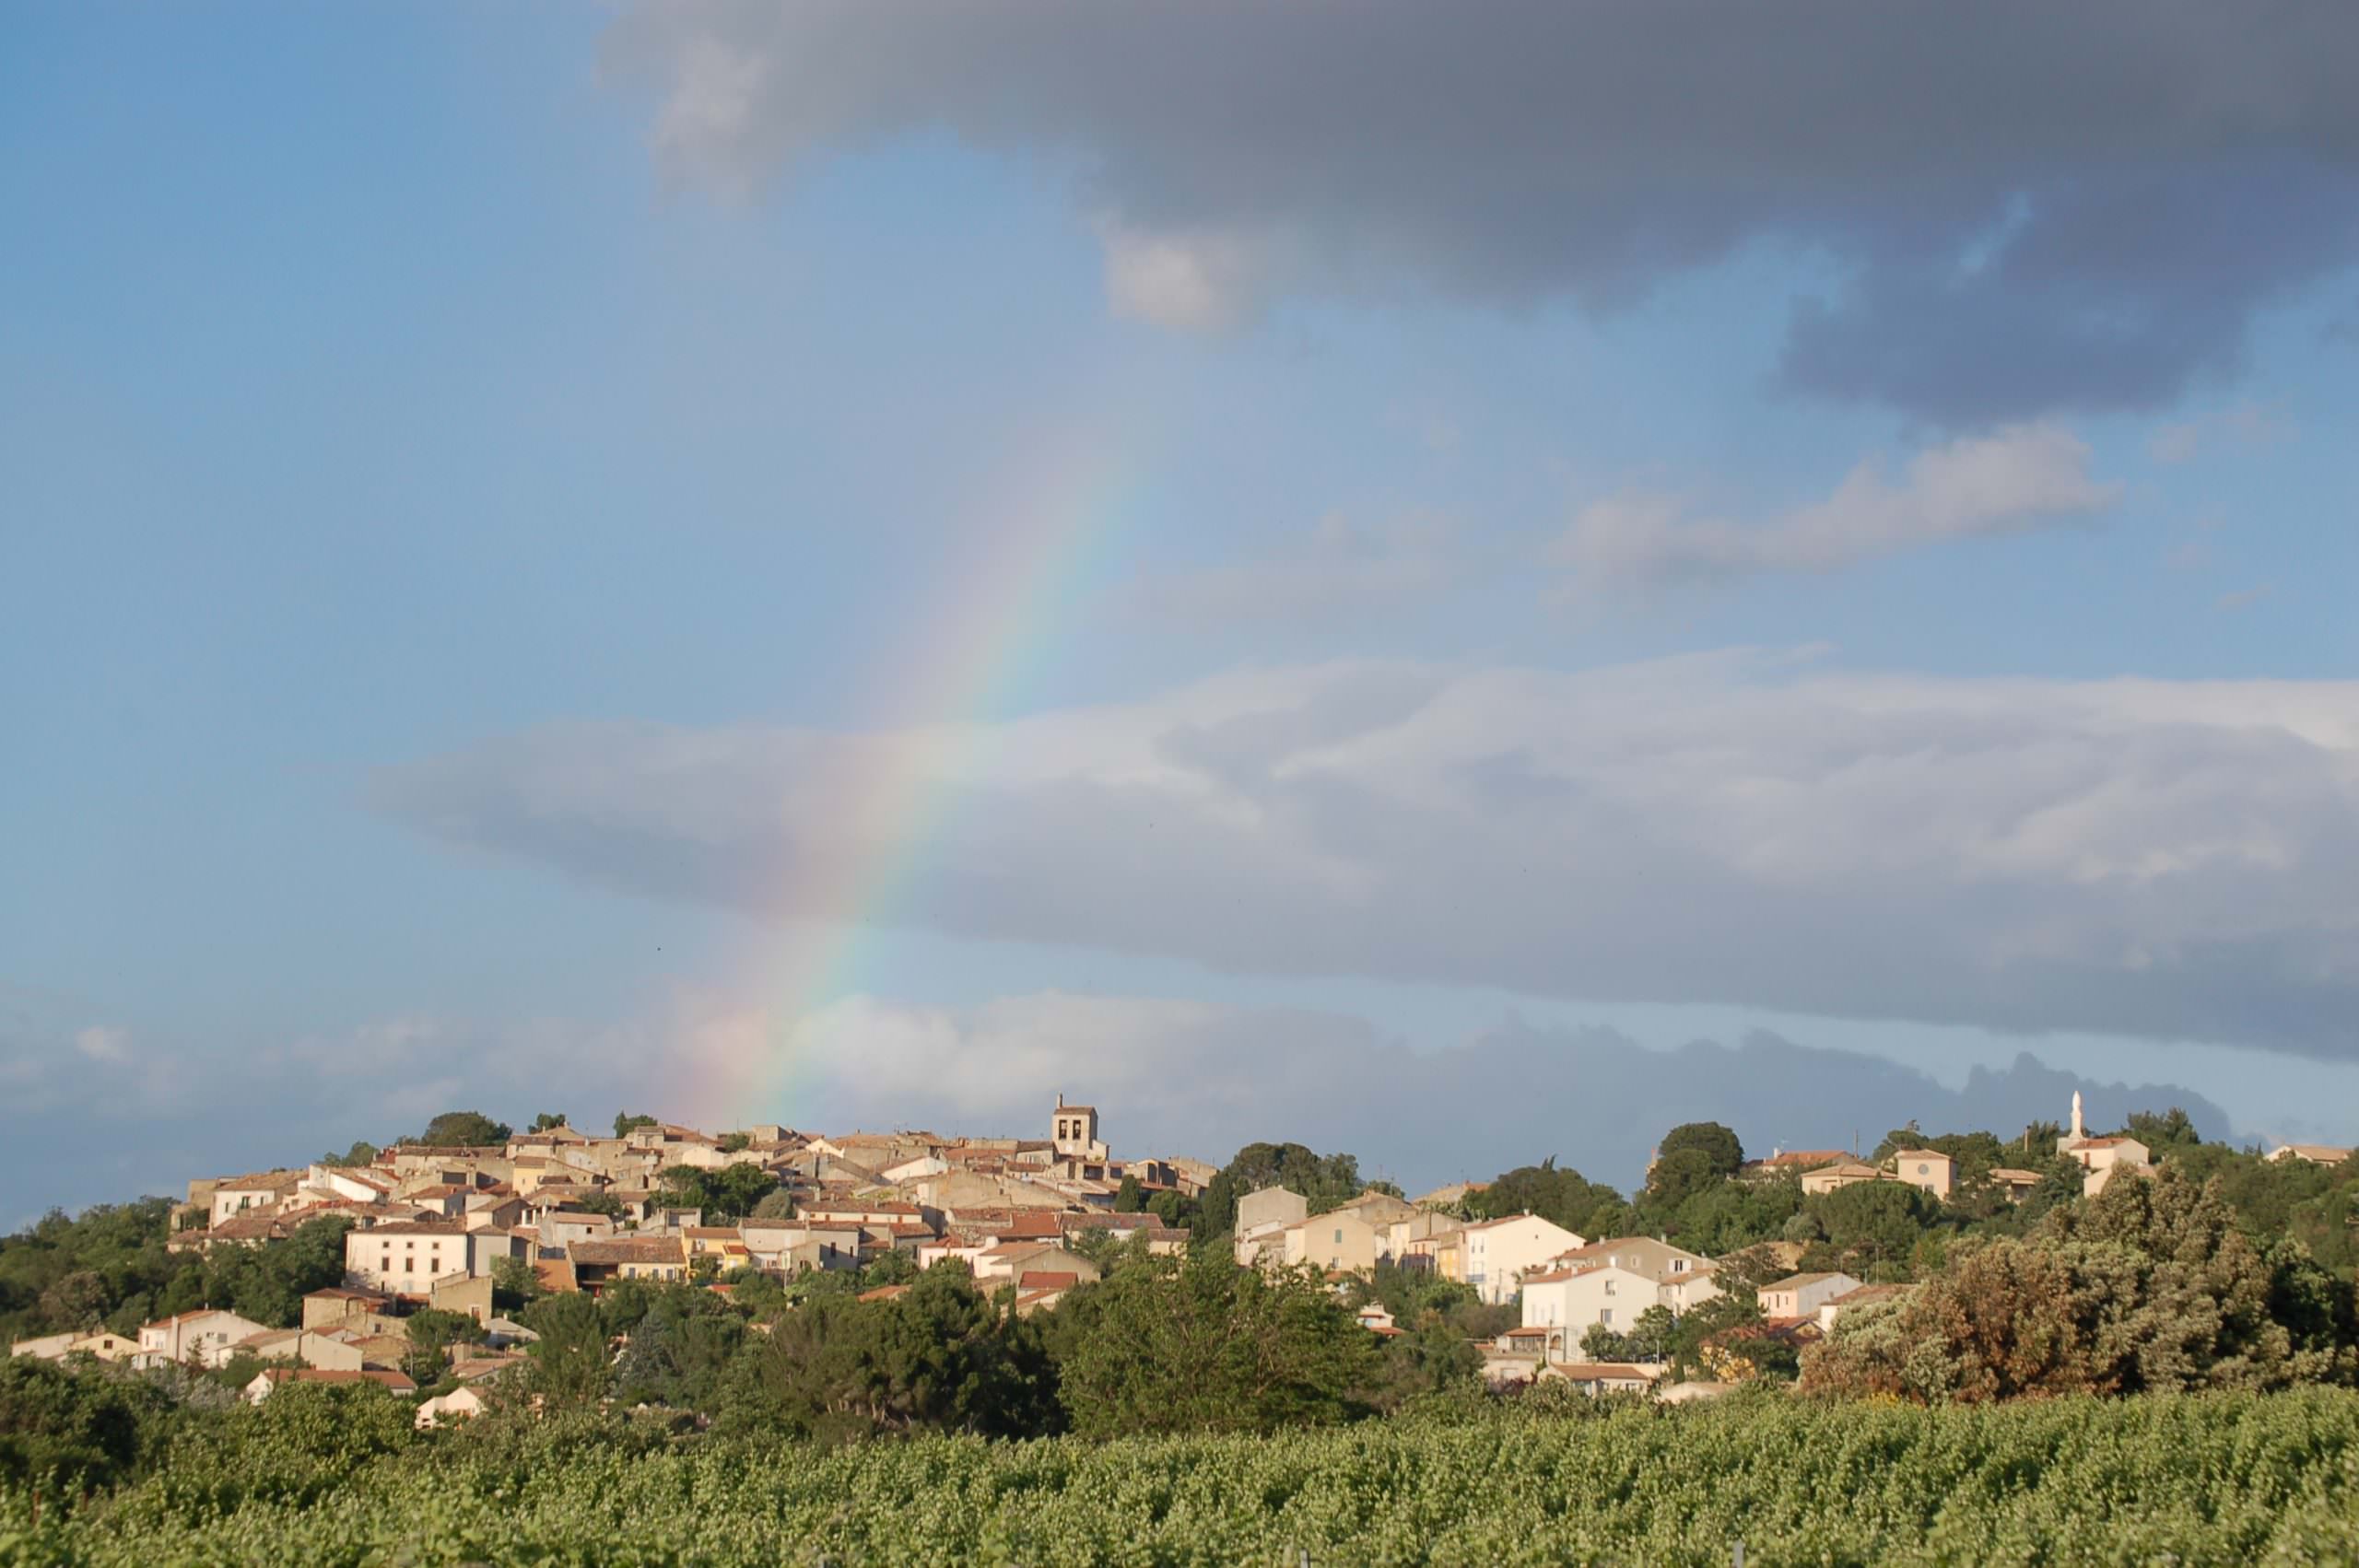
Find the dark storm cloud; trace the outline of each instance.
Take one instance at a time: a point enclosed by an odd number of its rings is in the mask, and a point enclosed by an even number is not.
[[[681,175],[746,185],[828,152],[927,127],[1070,170],[1078,204],[1104,239],[1117,307],[1178,325],[1219,326],[1285,293],[1439,291],[1514,308],[1559,298],[1606,310],[1756,240],[1829,257],[1849,280],[1832,299],[1796,306],[1781,373],[1798,388],[1888,404],[1949,425],[2166,403],[2196,378],[2236,367],[2253,310],[2353,262],[2359,240],[2359,99],[2348,78],[2359,48],[2359,8],[2330,0],[2257,10],[2188,0],[1946,5],[1818,0],[1768,6],[1540,0],[1484,3],[1019,0],[990,5],[879,6],[869,0],[713,0],[643,8],[615,29],[609,62],[661,93],[658,152]]]

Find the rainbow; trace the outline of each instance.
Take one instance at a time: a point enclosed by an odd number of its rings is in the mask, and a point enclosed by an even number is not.
[[[905,655],[875,672],[863,710],[892,714],[902,725],[890,732],[827,737],[822,763],[780,808],[792,813],[825,813],[831,848],[798,866],[789,905],[808,914],[764,976],[760,989],[773,1000],[764,1049],[755,1059],[707,1068],[724,1081],[698,1086],[698,1104],[727,1108],[740,1118],[792,1121],[824,1046],[804,1022],[821,1004],[864,989],[874,935],[908,899],[962,796],[961,784],[989,763],[1007,718],[1109,556],[1136,520],[1140,469],[1126,440],[1070,441],[1031,453],[980,519],[968,569],[946,572],[940,603],[914,607]]]

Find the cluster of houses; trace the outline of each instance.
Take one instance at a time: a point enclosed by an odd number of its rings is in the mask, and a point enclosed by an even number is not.
[[[897,1252],[920,1270],[957,1258],[986,1287],[1012,1287],[1017,1313],[1039,1312],[1098,1275],[1099,1237],[1177,1254],[1190,1235],[1116,1199],[1129,1186],[1145,1204],[1163,1192],[1198,1197],[1218,1173],[1209,1163],[1179,1157],[1117,1161],[1100,1137],[1097,1109],[1058,1098],[1045,1140],[945,1138],[920,1131],[818,1137],[770,1124],[720,1135],[654,1122],[604,1138],[558,1124],[486,1147],[393,1146],[364,1165],[328,1164],[192,1181],[170,1246],[189,1249],[264,1244],[323,1216],[348,1218],[343,1283],[305,1296],[299,1327],[277,1328],[210,1306],[144,1326],[135,1339],[100,1331],[18,1341],[14,1353],[218,1367],[247,1361],[268,1364],[246,1390],[257,1401],[289,1381],[372,1381],[408,1393],[406,1316],[426,1307],[467,1314],[484,1335],[450,1370],[458,1390],[420,1405],[425,1426],[480,1409],[480,1388],[522,1357],[530,1331],[495,1313],[495,1278],[530,1276],[543,1292],[598,1292],[614,1281],[703,1282],[724,1292],[735,1271],[855,1270]],[[1239,1199],[1232,1236],[1238,1265],[1317,1269],[1340,1284],[1386,1263],[1464,1283],[1486,1305],[1520,1304],[1520,1320],[1484,1352],[1494,1382],[1561,1376],[1590,1390],[1649,1386],[1660,1366],[1585,1360],[1583,1345],[1598,1328],[1626,1337],[1651,1307],[1677,1316],[1721,1293],[1719,1262],[1648,1236],[1588,1239],[1538,1215],[1463,1218],[1474,1184],[1458,1183],[1410,1199],[1371,1190],[1313,1215],[1303,1195],[1274,1186]],[[1909,1184],[1946,1201],[1956,1186],[1956,1163],[1937,1150],[1906,1149],[1873,1165],[1841,1151],[1778,1152],[1739,1173],[1751,1180],[1797,1175],[1806,1194],[1876,1180]],[[1801,1342],[1826,1331],[1842,1313],[1904,1290],[1824,1271],[1789,1274],[1759,1290],[1765,1321],[1745,1330]],[[665,1171],[722,1171],[756,1165],[775,1194],[736,1223],[710,1225]],[[2150,1151],[2133,1138],[2088,1136],[2078,1094],[2058,1151],[2081,1164],[2091,1194],[2124,1173],[2152,1174]],[[2038,1172],[2000,1169],[1989,1179],[2019,1199],[2044,1179]],[[1401,1332],[1379,1306],[1361,1315],[1373,1333]],[[1791,1270],[1802,1248],[1769,1242],[1773,1260]],[[2295,1145],[2286,1157],[2348,1156]]]

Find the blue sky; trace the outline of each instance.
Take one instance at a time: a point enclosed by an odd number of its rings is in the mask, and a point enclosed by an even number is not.
[[[2347,413],[2359,391],[2352,111],[2313,65],[2334,13],[2231,49],[2152,18],[2162,93],[2104,54],[2075,87],[1922,25],[1813,8],[1849,64],[1766,55],[1723,80],[1602,10],[1579,45],[1505,6],[1453,25],[1444,73],[1412,6],[1330,50],[1318,7],[1278,23],[1222,3],[1087,22],[1046,0],[934,18],[821,3],[653,9],[71,6],[15,12],[0,53],[0,694],[9,846],[0,893],[1,1220],[412,1130],[437,1108],[1028,1128],[1060,1088],[1185,1153],[1313,1133],[1414,1178],[1483,1161],[1380,1094],[1285,1127],[1268,1107],[1337,1075],[1469,1086],[1505,1052],[1550,1086],[1497,1164],[1549,1154],[1627,1183],[1659,1117],[1602,1102],[1699,1037],[1731,1049],[1692,1106],[1766,1144],[2000,1104],[1946,1099],[2022,1055],[2120,1094],[2199,1099],[2236,1136],[2359,1139],[2348,873],[2359,869],[2359,552]],[[945,640],[1016,533],[1011,476],[1039,454],[1116,454],[1120,497],[984,637]],[[1906,1069],[1813,1112],[1785,1103],[1768,1036]],[[906,747],[939,810],[867,820],[860,738]],[[848,907],[806,894],[833,855],[913,867],[889,896]],[[986,702],[929,711],[949,665],[1007,657]],[[1635,70],[1691,108],[1614,103],[1582,73]],[[1908,103],[1949,92],[1995,111],[1928,137]],[[799,954],[849,925],[855,960],[806,985]],[[2057,61],[2102,44],[2096,18],[2043,22]]]

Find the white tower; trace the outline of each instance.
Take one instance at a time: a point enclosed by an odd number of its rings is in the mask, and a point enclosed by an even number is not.
[[[2076,1089],[2072,1097],[2071,1131],[2070,1136],[2072,1141],[2077,1142],[2084,1138],[2083,1094]]]

